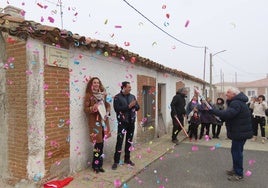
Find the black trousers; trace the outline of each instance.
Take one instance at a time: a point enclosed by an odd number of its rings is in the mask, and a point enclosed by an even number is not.
[[[206,129],[206,133],[205,134],[209,136],[210,128],[210,123],[201,123],[200,138],[199,136],[200,140],[203,136],[204,134],[204,129]]]
[[[126,135],[125,144],[125,152],[124,161],[129,161],[130,159],[130,147],[132,146],[132,142],[134,133],[135,127],[134,123],[120,123],[119,121],[117,135],[117,139],[114,156],[114,163],[119,163],[122,150],[122,147],[125,135]]]
[[[178,133],[183,129],[181,127],[175,118],[173,116],[172,118],[173,125],[172,136],[172,140],[176,140],[177,138]],[[178,118],[180,122],[182,125],[183,127],[184,125],[184,120],[183,116],[178,116]]]
[[[104,143],[102,142],[100,143],[95,143],[94,146],[93,156],[92,167],[94,169],[102,167],[103,163],[103,149]]]
[[[260,125],[261,135],[263,137],[265,137],[265,126],[266,122],[265,121],[265,117],[254,116],[256,117],[253,118],[253,135],[256,136],[258,135],[258,125]]]
[[[216,124],[212,124],[212,134],[215,138],[215,136],[218,137],[220,133],[221,130],[221,126],[223,125]]]
[[[198,136],[198,125],[190,124],[189,127],[189,138],[192,138],[194,136],[196,140]]]

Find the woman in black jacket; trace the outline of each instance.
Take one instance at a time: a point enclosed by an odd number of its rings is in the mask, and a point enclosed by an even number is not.
[[[173,124],[172,137],[172,142],[176,144],[178,144],[177,134],[178,136],[178,134],[182,129],[177,121],[175,117],[177,117],[183,127],[184,125],[184,117],[186,114],[185,106],[186,104],[185,98],[187,97],[188,89],[183,87],[178,90],[176,94],[173,98],[171,104],[171,115]]]

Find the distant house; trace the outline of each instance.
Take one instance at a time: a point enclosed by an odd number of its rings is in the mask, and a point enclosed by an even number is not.
[[[24,19],[20,13],[20,9],[8,5],[5,9],[5,13],[0,13],[0,144],[0,177],[9,177],[19,179],[26,178],[30,179],[67,173],[87,168],[92,152],[92,147],[89,141],[89,135],[86,117],[83,111],[83,101],[87,82],[91,76],[98,76],[106,87],[112,105],[113,96],[120,91],[120,83],[125,80],[131,82],[132,88],[132,93],[136,95],[141,108],[137,115],[135,142],[145,142],[167,133],[171,125],[170,110],[170,103],[178,88],[186,87],[190,90],[188,100],[195,94],[194,87],[200,89],[205,85],[207,91],[209,84],[200,79],[178,70],[169,68],[117,46],[104,41],[97,40],[74,34],[70,31],[62,30]],[[112,158],[114,151],[117,125],[114,111],[110,120],[112,131],[112,137],[104,146],[106,158]]]
[[[238,88],[246,94],[249,98],[260,95],[264,95],[267,101],[268,97],[268,75],[267,77],[262,79],[249,82],[236,82],[238,83],[229,82],[219,83],[215,84],[216,88],[216,96],[225,98],[225,94],[228,88],[231,87],[236,87]]]

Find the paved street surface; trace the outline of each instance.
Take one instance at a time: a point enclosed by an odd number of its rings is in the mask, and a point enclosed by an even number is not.
[[[189,143],[182,143],[162,157],[150,165],[128,182],[127,183],[129,188],[143,187],[150,188],[227,188],[241,188],[239,187],[248,188],[268,188],[268,170],[267,166],[268,162],[268,152],[262,151],[246,150],[244,154],[244,170],[248,172],[243,181],[239,182],[231,182],[227,180],[227,176],[224,172],[232,166],[230,150],[229,148],[218,148],[196,145]]]

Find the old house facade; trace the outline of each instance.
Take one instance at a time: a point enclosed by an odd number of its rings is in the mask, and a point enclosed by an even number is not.
[[[132,86],[132,93],[136,95],[141,108],[137,116],[135,142],[145,142],[153,138],[167,133],[171,125],[170,110],[170,102],[179,87],[189,87],[189,95],[188,99],[195,95],[194,87],[201,89],[205,83],[200,79],[180,71],[166,67],[115,45],[110,44],[104,41],[90,39],[71,32],[29,21],[15,15],[11,16],[8,11],[19,11],[14,7],[8,7],[5,13],[0,13],[0,119],[0,139],[2,146],[0,150],[0,176],[5,177],[33,179],[37,177],[42,178],[46,176],[72,172],[86,168],[91,158],[92,148],[90,143],[86,117],[83,111],[83,99],[87,82],[91,76],[96,76],[101,79],[108,93],[109,101],[112,105],[114,95],[119,92],[121,81],[130,81]],[[117,127],[115,113],[113,112],[110,119],[112,131],[112,136],[104,147],[106,156],[111,159],[114,151]]]

